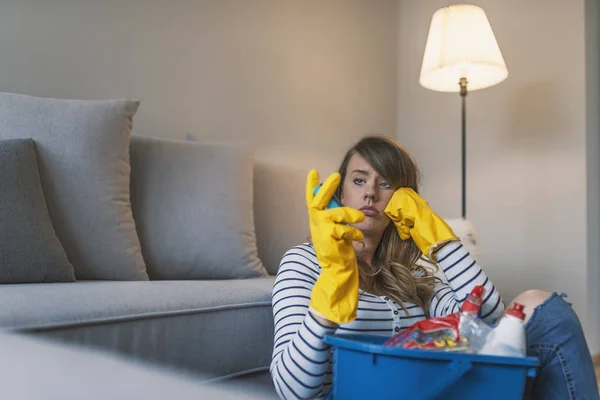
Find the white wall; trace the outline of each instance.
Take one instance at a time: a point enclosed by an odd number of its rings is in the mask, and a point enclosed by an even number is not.
[[[597,277],[598,263],[588,265],[587,184],[600,180],[600,174],[594,170],[586,177],[586,156],[597,158],[600,152],[597,147],[586,151],[586,128],[594,129],[586,119],[586,50],[583,0],[484,0],[471,2],[485,9],[509,69],[509,78],[498,86],[469,93],[467,100],[467,215],[476,225],[482,252],[479,260],[507,301],[528,287],[566,292],[584,324],[589,343],[594,352],[600,350],[600,341],[596,315],[600,310],[597,298],[588,306],[587,302],[599,286],[588,285],[590,275]],[[435,10],[449,3],[441,0],[416,1],[399,0],[398,87],[398,117],[397,138],[411,150],[420,164],[424,177],[423,193],[435,209],[447,217],[459,217],[461,201],[460,95],[435,92],[420,87],[418,79],[431,16]],[[597,248],[597,241],[589,245]]]
[[[314,166],[325,176],[336,168],[346,148],[367,132],[395,135],[396,113],[396,61],[397,0],[364,1],[360,0],[305,0],[297,1],[261,0],[3,0],[0,9],[0,90],[50,97],[87,98],[138,97],[142,103],[134,121],[134,132],[152,136],[181,139],[189,132],[201,139],[248,140],[256,142],[260,185],[266,189],[255,195],[259,217],[256,222],[264,262],[275,268],[283,252],[308,235],[304,201],[304,182],[307,171]],[[277,165],[285,166],[286,174],[276,174],[272,168]]]
[[[203,138],[250,139],[257,142],[263,153],[274,157],[276,152],[295,156],[297,149],[331,152],[335,165],[345,146],[366,132],[376,131],[393,135],[395,130],[396,97],[393,85],[396,75],[396,0],[365,2],[360,0],[304,1],[253,0],[104,0],[3,0],[0,15],[0,46],[1,52],[0,89],[49,96],[83,98],[103,98],[119,96],[135,96],[143,100],[135,122],[135,130],[147,134],[180,138],[188,131]]]

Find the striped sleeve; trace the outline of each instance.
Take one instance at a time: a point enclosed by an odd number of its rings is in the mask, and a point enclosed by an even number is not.
[[[289,250],[282,259],[273,290],[272,300],[275,332],[273,353],[270,371],[275,388],[282,399],[302,399],[313,398],[322,393],[330,361],[330,346],[324,343],[323,338],[325,334],[334,332],[335,328],[321,325],[308,311],[312,289],[320,272],[320,266],[314,262],[314,250],[308,245],[301,245]]]
[[[441,248],[436,254],[438,264],[447,279],[447,283],[438,280],[430,307],[430,315],[435,318],[459,311],[461,304],[476,285],[484,285],[483,301],[481,309],[481,317],[486,323],[491,323],[500,316],[505,306],[499,293],[491,281],[463,245],[459,242],[452,242]]]

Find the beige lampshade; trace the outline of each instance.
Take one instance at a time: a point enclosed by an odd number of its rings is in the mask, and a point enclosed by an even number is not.
[[[424,54],[419,83],[424,87],[432,90],[446,92],[460,92],[459,82],[460,78],[467,78],[469,91],[490,87],[503,81],[508,75],[508,71],[497,42],[484,10],[478,6],[466,4],[461,4],[441,8],[433,14]]]

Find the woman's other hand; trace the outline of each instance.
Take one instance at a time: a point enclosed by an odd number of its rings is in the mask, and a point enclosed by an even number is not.
[[[454,233],[448,224],[432,210],[426,201],[411,188],[399,188],[395,192],[387,206],[384,212],[392,220],[396,227],[401,239],[405,240],[412,238],[422,252],[432,260],[436,261],[433,253],[447,243],[459,239]]]

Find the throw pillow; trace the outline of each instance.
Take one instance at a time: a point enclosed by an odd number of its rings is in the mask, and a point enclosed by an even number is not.
[[[55,282],[75,282],[74,270],[69,262],[62,246],[56,235],[49,216],[40,181],[34,143],[31,139],[0,141],[0,283],[32,283]]]
[[[133,212],[149,274],[151,279],[224,279],[266,276],[266,272],[257,254],[253,210],[253,170],[252,153],[249,146],[238,143],[197,143],[133,136],[131,140],[131,191]]]
[[[125,100],[86,101],[39,98],[10,93],[0,93],[0,139],[21,138],[32,138],[36,143],[40,175],[46,201],[55,230],[75,271],[77,280],[148,280],[132,215],[129,197],[129,140],[133,117],[139,105],[139,101]]]

